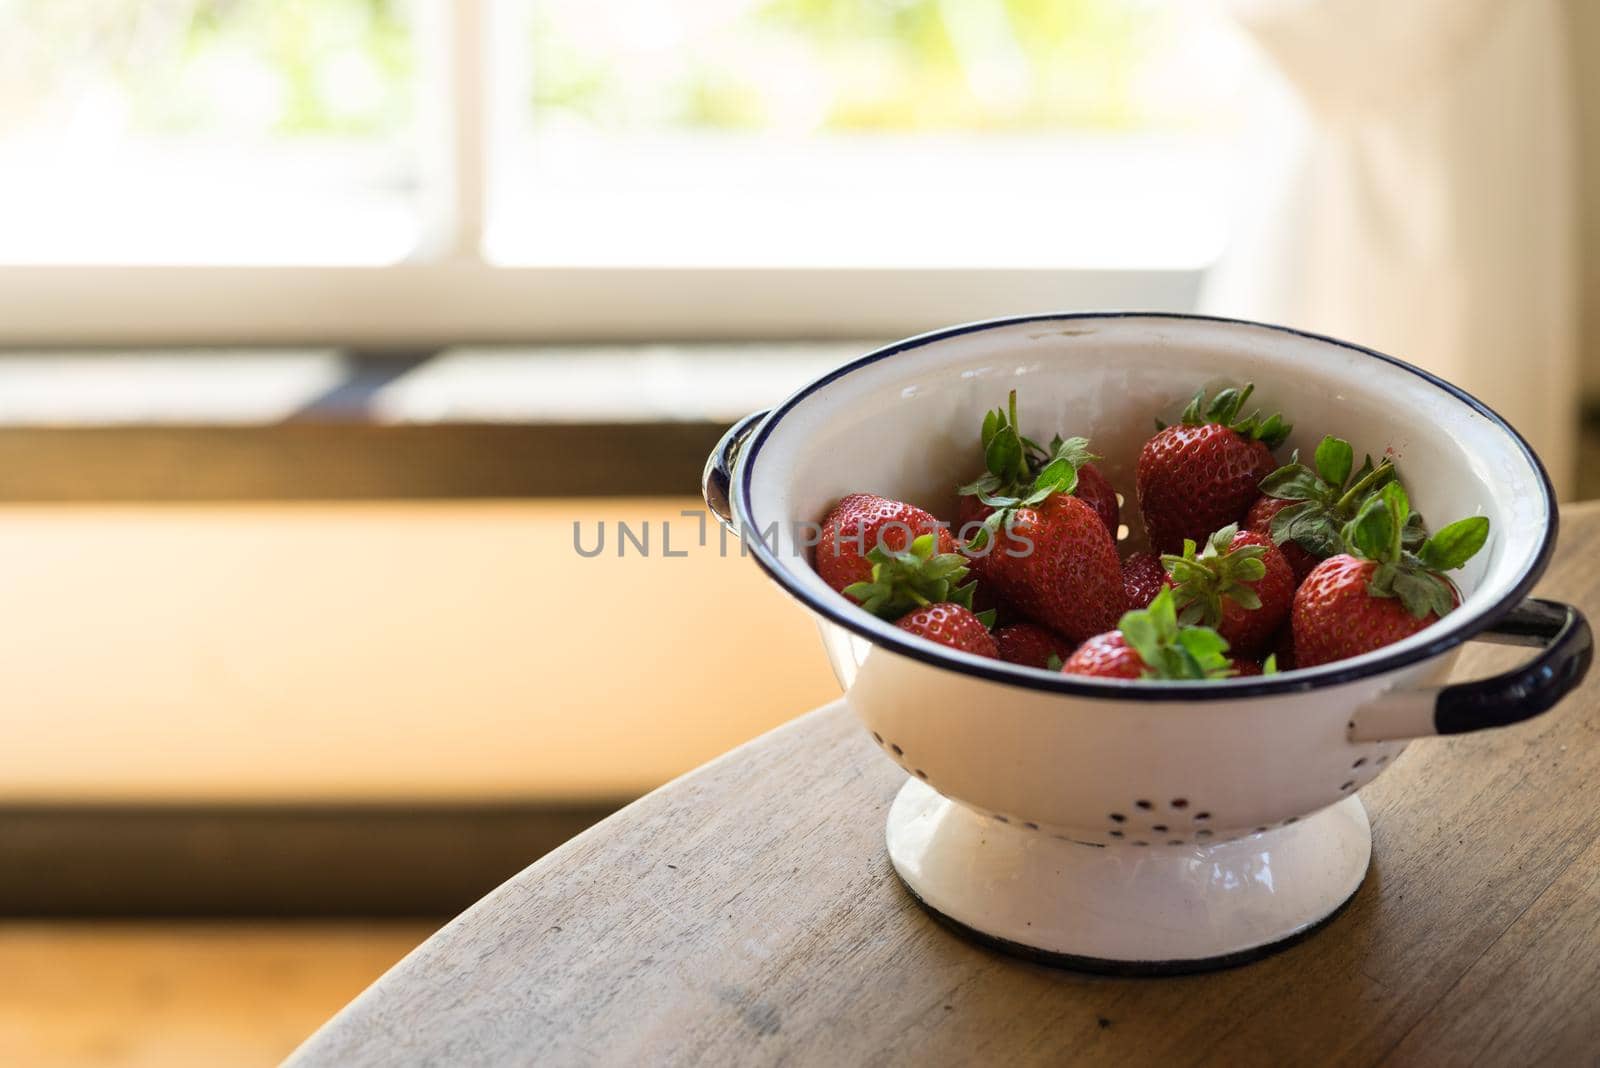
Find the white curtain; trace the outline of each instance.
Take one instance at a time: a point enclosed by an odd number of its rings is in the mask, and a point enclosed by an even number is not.
[[[1578,412],[1574,130],[1563,11],[1555,0],[1240,0],[1228,6],[1294,88],[1301,114],[1294,130],[1275,137],[1276,160],[1253,168],[1252,204],[1201,301],[1207,311],[1291,324],[1368,345],[1430,369],[1484,399],[1531,440],[1564,493],[1573,483]]]

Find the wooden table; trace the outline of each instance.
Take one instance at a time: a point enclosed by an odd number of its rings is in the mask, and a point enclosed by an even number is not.
[[[1374,862],[1353,903],[1320,933],[1276,956],[1235,970],[1179,979],[1106,979],[1032,966],[967,943],[932,921],[901,888],[884,854],[885,809],[904,778],[838,703],[809,714],[655,792],[536,863],[440,931],[309,1039],[291,1062],[298,1065],[488,1064],[1081,1062],[1115,1064],[1600,1064],[1600,671],[1555,711],[1517,728],[1417,743],[1362,795],[1373,819]],[[1600,504],[1566,510],[1558,559],[1540,590],[1600,618]],[[1472,647],[1457,674],[1480,674],[1516,659],[1515,650]]]

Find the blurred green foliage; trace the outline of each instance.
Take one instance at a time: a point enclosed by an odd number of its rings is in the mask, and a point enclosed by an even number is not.
[[[145,130],[180,133],[212,128],[283,135],[386,135],[404,127],[413,112],[412,77],[416,61],[409,0],[0,0],[0,126],[28,116],[57,124],[94,106],[118,124]]]
[[[1137,92],[1136,74],[1171,28],[1169,0],[678,0],[523,0],[530,27],[528,60],[533,118],[576,122],[607,129],[759,129],[781,126],[848,131],[912,131],[1064,128],[1117,129],[1159,122]],[[89,101],[120,125],[173,134],[219,128],[235,134],[391,136],[407,128],[414,117],[418,44],[412,18],[419,5],[453,0],[0,0],[0,130],[30,118],[60,128]]]
[[[1169,8],[1157,0],[752,0],[725,23],[678,43],[683,62],[641,65],[624,49],[608,49],[604,35],[584,32],[594,0],[546,0],[536,11],[532,31],[534,108],[543,117],[564,116],[600,126],[662,126],[716,129],[762,128],[799,111],[817,128],[856,131],[907,131],[1072,128],[1120,129],[1159,121],[1139,98],[1133,76],[1170,30]],[[662,1],[663,7],[687,9],[695,0]]]

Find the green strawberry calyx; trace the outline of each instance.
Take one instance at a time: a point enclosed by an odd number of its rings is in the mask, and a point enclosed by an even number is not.
[[[968,575],[967,559],[958,553],[935,553],[935,535],[924,534],[914,539],[905,551],[892,551],[881,542],[865,556],[872,565],[871,579],[848,585],[843,592],[858,601],[864,609],[881,618],[892,621],[915,609],[937,603],[954,603],[971,611],[976,582],[961,583]],[[975,614],[986,628],[993,627],[994,611]]]
[[[1292,431],[1292,425],[1285,422],[1279,413],[1263,418],[1258,409],[1241,418],[1240,412],[1253,391],[1253,384],[1248,383],[1241,389],[1229,387],[1218,391],[1207,405],[1205,390],[1197,392],[1179,418],[1183,426],[1223,425],[1246,439],[1262,441],[1269,449],[1275,449],[1284,442]],[[1156,423],[1158,431],[1166,429],[1166,424],[1158,419]]]
[[[1353,450],[1349,442],[1329,434],[1316,446],[1312,467],[1301,463],[1297,451],[1289,463],[1269,474],[1259,486],[1267,497],[1297,502],[1277,512],[1271,520],[1270,535],[1279,546],[1291,542],[1321,559],[1347,551],[1340,532],[1370,498],[1399,476],[1393,463],[1387,459],[1375,465],[1369,454],[1360,469],[1353,471]],[[1428,536],[1422,516],[1413,513],[1403,533],[1404,546],[1415,550]]]
[[[1174,680],[1214,679],[1230,677],[1235,671],[1227,655],[1228,643],[1211,627],[1180,624],[1172,591],[1164,588],[1146,609],[1129,611],[1120,618],[1118,626],[1125,642],[1139,655],[1145,666],[1144,678]]]
[[[1268,547],[1261,545],[1247,545],[1232,548],[1231,544],[1238,531],[1237,523],[1214,532],[1200,551],[1192,539],[1185,539],[1182,554],[1163,554],[1161,561],[1172,581],[1179,623],[1217,627],[1221,623],[1224,600],[1230,600],[1247,610],[1258,610],[1262,603],[1253,585],[1266,575],[1265,555]]]
[[[1490,530],[1490,521],[1485,516],[1472,516],[1446,525],[1413,549],[1405,546],[1406,531],[1413,518],[1407,494],[1398,481],[1391,481],[1377,494],[1368,498],[1343,530],[1342,537],[1352,555],[1377,563],[1366,588],[1371,597],[1398,597],[1413,617],[1421,619],[1430,613],[1442,617],[1452,611],[1456,603],[1454,587],[1442,572],[1461,568],[1484,546]]]
[[[1081,437],[1066,438],[1056,435],[1047,449],[1021,434],[1018,428],[1016,390],[1009,393],[1007,408],[986,412],[980,432],[987,472],[977,480],[957,488],[960,496],[977,496],[982,503],[995,509],[967,542],[972,549],[980,550],[1018,508],[1036,505],[1055,493],[1070,494],[1076,490],[1079,468],[1098,457],[1089,451],[1088,439]]]

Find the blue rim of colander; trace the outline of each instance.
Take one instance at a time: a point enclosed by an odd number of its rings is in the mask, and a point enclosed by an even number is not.
[[[841,598],[823,598],[800,583],[761,536],[744,539],[757,563],[784,589],[818,615],[879,646],[927,664],[1011,686],[1086,697],[1161,701],[1222,700],[1294,693],[1340,685],[1384,673],[1436,657],[1488,630],[1525,598],[1547,567],[1554,550],[1559,520],[1553,483],[1536,453],[1506,419],[1467,391],[1406,361],[1366,347],[1316,333],[1270,323],[1190,313],[1117,311],[1033,314],[976,321],[929,332],[881,347],[833,370],[795,392],[762,419],[757,430],[740,451],[732,505],[740,530],[764,530],[749,510],[752,475],[762,447],[781,418],[814,393],[849,374],[896,355],[958,336],[1028,323],[1131,319],[1208,322],[1258,328],[1337,346],[1403,369],[1458,399],[1509,434],[1538,474],[1548,520],[1539,549],[1513,587],[1490,607],[1476,613],[1453,612],[1428,642],[1385,654],[1269,676],[1252,676],[1202,682],[1098,679],[1053,673],[948,650],[883,623]]]

